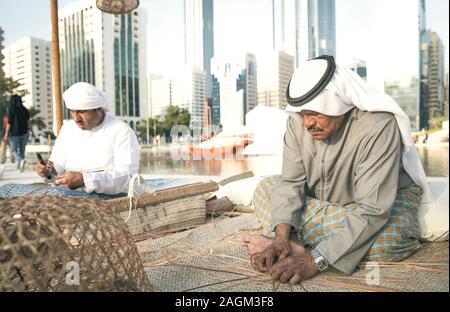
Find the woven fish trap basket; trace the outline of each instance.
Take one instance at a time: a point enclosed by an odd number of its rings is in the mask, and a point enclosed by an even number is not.
[[[26,196],[10,199],[0,199],[0,291],[152,291],[135,244],[122,217],[111,209],[106,202],[87,199],[53,196],[36,197]]]

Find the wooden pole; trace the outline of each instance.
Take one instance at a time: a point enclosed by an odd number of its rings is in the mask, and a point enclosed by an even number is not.
[[[220,188],[216,182],[210,181],[211,182],[199,183],[195,183],[167,189],[165,189],[151,193],[138,194],[133,198],[136,202],[136,208],[142,208],[151,205],[155,205],[183,198],[200,195],[211,192],[217,191]],[[128,211],[130,203],[129,197],[119,197],[121,198],[112,199],[107,201],[112,208],[118,210],[118,212]]]
[[[57,137],[62,126],[63,119],[62,106],[61,84],[60,73],[60,64],[59,41],[58,16],[58,0],[50,0],[51,17],[52,39],[52,65],[53,91],[54,105],[53,109],[54,119],[54,124],[53,129]]]

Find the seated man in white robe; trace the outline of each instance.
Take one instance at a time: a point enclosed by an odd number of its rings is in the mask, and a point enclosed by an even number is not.
[[[80,188],[89,193],[93,192],[107,194],[115,194],[127,192],[130,178],[139,171],[139,146],[137,138],[133,130],[123,121],[108,113],[109,103],[104,94],[92,85],[84,82],[80,82],[73,85],[63,93],[64,102],[73,119],[64,123],[57,138],[49,160],[45,164],[37,163],[35,169],[40,176],[45,177],[52,175],[56,178],[55,183],[63,185],[71,189],[76,189]]]

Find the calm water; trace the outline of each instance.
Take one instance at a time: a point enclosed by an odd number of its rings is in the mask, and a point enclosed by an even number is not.
[[[141,150],[140,173],[159,174],[190,175],[208,175],[229,176],[241,173],[247,171],[253,171],[255,175],[263,175],[276,174],[281,171],[281,157],[273,156],[253,156],[242,159],[216,160],[173,160],[171,156],[171,152],[169,147],[160,147],[156,148],[146,149]],[[418,152],[427,176],[442,177],[449,177],[449,149],[448,145],[426,146],[418,146]]]

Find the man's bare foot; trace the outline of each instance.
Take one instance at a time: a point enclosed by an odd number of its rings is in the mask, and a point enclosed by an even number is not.
[[[243,234],[242,239],[243,245],[245,245],[249,256],[251,257],[254,253],[262,252],[273,240],[272,238],[265,236],[261,234]],[[305,254],[306,250],[298,241],[296,236],[291,235],[290,246],[292,254],[297,255],[301,255]]]
[[[250,257],[254,254],[262,251],[272,242],[272,238],[270,238],[261,234],[244,234],[242,237],[242,241],[245,246]]]

